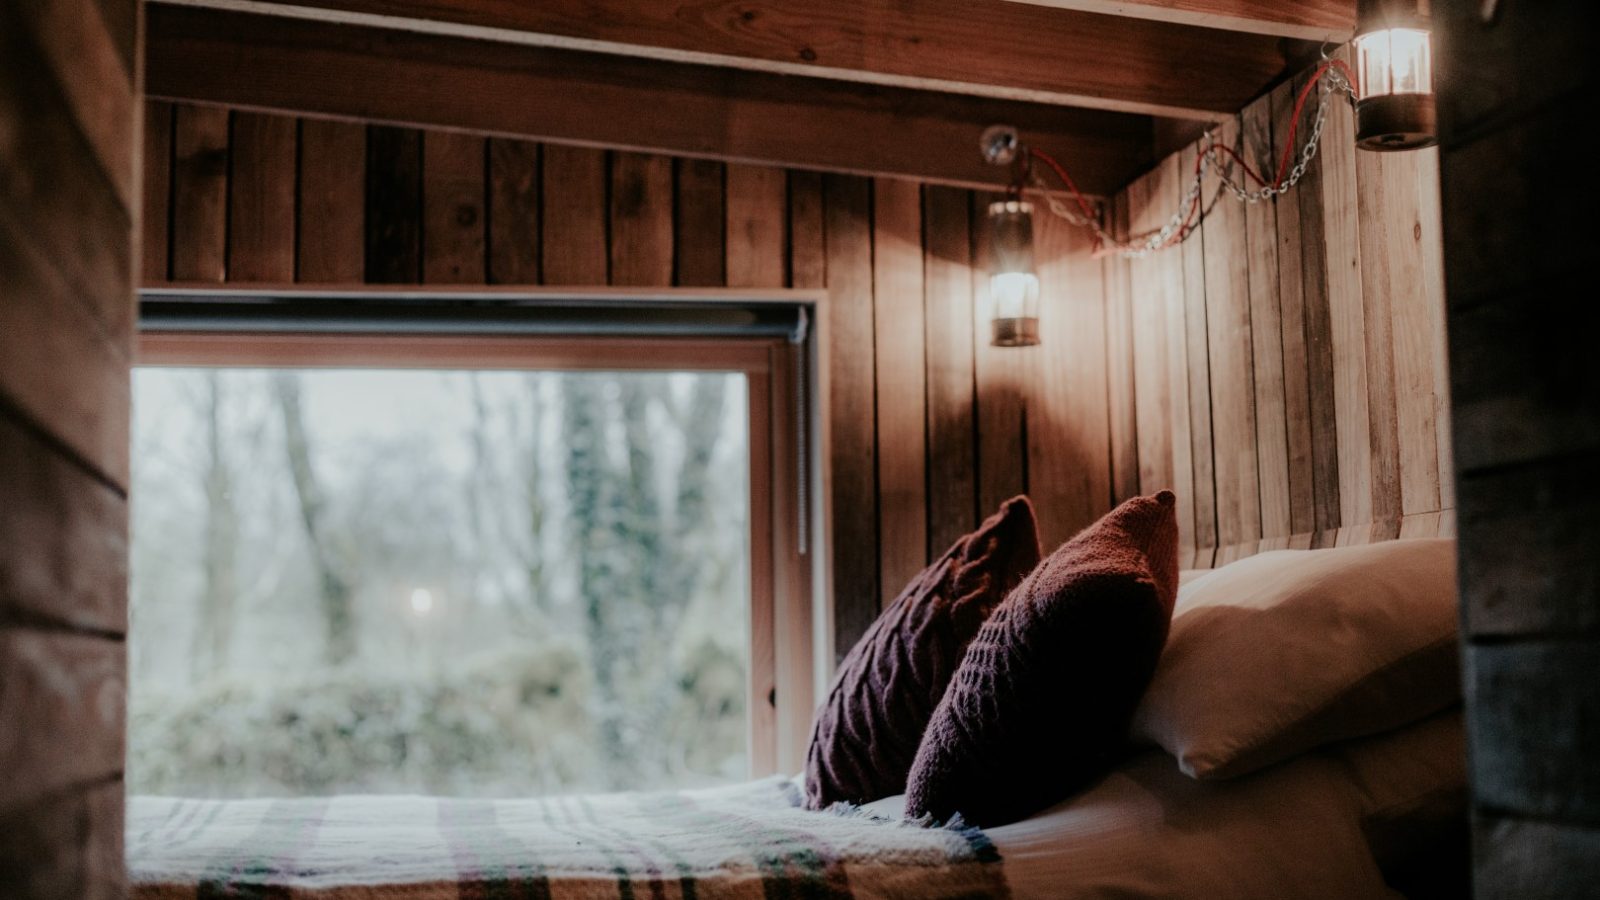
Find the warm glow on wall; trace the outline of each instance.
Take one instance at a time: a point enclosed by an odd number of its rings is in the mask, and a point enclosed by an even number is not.
[[[992,202],[988,213],[991,230],[990,280],[992,344],[996,346],[1026,346],[1039,344],[1038,316],[1040,284],[1035,268],[1033,244],[1032,205],[1019,199]]]

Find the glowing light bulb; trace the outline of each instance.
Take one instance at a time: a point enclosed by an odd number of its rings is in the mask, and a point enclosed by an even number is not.
[[[1414,28],[1389,28],[1366,33],[1356,38],[1357,66],[1361,96],[1365,98],[1401,94],[1432,94],[1431,39],[1428,31]]]
[[[1035,271],[1031,204],[1018,200],[994,202],[989,208],[991,235],[990,285],[992,344],[996,346],[1025,346],[1039,343],[1038,330],[1039,280]]]
[[[433,610],[434,600],[432,592],[425,588],[418,587],[411,592],[410,599],[410,608],[416,616],[425,616]]]

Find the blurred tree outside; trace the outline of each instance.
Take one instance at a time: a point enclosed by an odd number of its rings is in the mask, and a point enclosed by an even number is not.
[[[228,796],[387,792],[499,795],[690,786],[745,777],[748,658],[748,430],[743,377],[738,374],[367,370],[146,369],[135,372],[131,683],[128,788],[133,793]]]

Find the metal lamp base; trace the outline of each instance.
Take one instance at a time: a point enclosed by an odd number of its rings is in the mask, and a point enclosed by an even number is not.
[[[992,320],[992,345],[1002,347],[1031,346],[1040,344],[1038,318],[997,318]]]
[[[1434,94],[1394,94],[1361,99],[1356,106],[1356,135],[1358,146],[1366,150],[1381,151],[1402,151],[1432,146],[1437,141],[1437,123]]]

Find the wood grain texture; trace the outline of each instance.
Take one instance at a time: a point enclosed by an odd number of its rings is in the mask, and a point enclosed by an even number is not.
[[[1330,41],[1349,38],[1355,26],[1355,4],[1346,0],[1318,0],[1288,4],[1272,0],[1017,0],[1055,8],[1207,28],[1318,41]]]
[[[1255,441],[1262,537],[1286,537],[1293,533],[1288,429],[1281,308],[1277,210],[1272,203],[1257,203],[1245,207],[1245,241],[1247,261],[1252,381],[1254,388]],[[1272,98],[1263,97],[1241,112],[1241,154],[1257,172],[1273,172],[1277,165],[1272,116]]]
[[[156,4],[149,9],[148,92],[155,97],[568,143],[859,173],[884,173],[958,184],[994,185],[1005,176],[973,150],[974,136],[998,120],[1015,125],[1037,146],[1071,163],[1083,188],[1106,195],[1137,173],[1150,157],[1150,124],[1146,116],[896,87],[863,88],[855,84],[573,50]],[[275,72],[271,79],[238,77],[236,72]],[[1208,56],[1222,73],[1227,63],[1212,51]],[[895,140],[871,140],[862,136],[890,134]]]
[[[416,283],[421,280],[422,248],[422,133],[416,130],[386,126],[373,126],[368,129],[366,179],[365,244],[366,281],[373,283]]]
[[[1310,376],[1307,338],[1301,207],[1301,190],[1294,190],[1274,200],[1277,237],[1278,297],[1282,354],[1283,390],[1290,527],[1291,535],[1311,534],[1316,527]],[[1290,81],[1273,90],[1268,98],[1275,146],[1286,139],[1298,81]]]
[[[720,286],[726,283],[725,262],[727,256],[725,244],[725,177],[723,164],[712,160],[680,159],[673,161],[675,180],[674,229],[675,238],[675,283],[680,286]]]
[[[222,282],[227,276],[227,182],[229,175],[229,111],[220,108],[185,105],[177,109],[174,137],[172,252],[172,276],[174,280],[192,282]]]
[[[922,216],[927,385],[927,504],[929,557],[936,558],[978,523],[975,434],[974,327],[972,304],[971,238],[969,228],[969,192],[937,185],[924,188]]]
[[[158,101],[146,103],[143,129],[142,184],[140,215],[141,277],[146,282],[165,282],[169,276],[170,229],[171,218],[169,211],[172,183],[173,104]]]
[[[1106,306],[1103,267],[1091,254],[1090,237],[1053,216],[1035,215],[1035,241],[1041,287],[1039,347],[1021,351],[1031,357],[1029,380],[1040,387],[1028,396],[1026,437],[1028,493],[1034,500],[1042,544],[1048,552],[1108,510],[1111,496],[1110,434],[1105,336]]]
[[[825,196],[822,175],[812,172],[790,172],[787,177],[789,197],[788,216],[789,250],[789,287],[816,289],[826,286],[827,255],[825,249]]]
[[[730,164],[725,167],[725,259],[727,285],[737,287],[783,287],[785,282],[787,179],[785,170],[769,167]]]
[[[8,788],[0,798],[0,814],[37,798],[81,784],[114,777],[122,772],[125,741],[126,648],[122,642],[99,637],[0,625],[0,684],[7,686],[0,698],[0,715],[6,722],[27,723],[26,727],[8,728],[0,733],[0,764],[7,773]]]
[[[610,283],[620,285],[660,285],[672,283],[674,259],[673,207],[673,171],[671,158],[652,155],[618,152],[611,155],[610,192]]]
[[[350,284],[362,282],[365,271],[365,190],[367,151],[367,129],[352,123],[313,119],[300,120],[300,168],[298,214],[299,218],[296,275],[298,281],[326,284]]]
[[[484,138],[469,135],[435,132],[423,136],[422,196],[422,281],[430,283],[482,284],[487,282],[486,259],[487,146]]]
[[[1000,196],[977,192],[971,199],[974,374],[977,409],[977,489],[980,516],[987,517],[1005,501],[1027,491],[1026,394],[1029,387],[1026,378],[1031,352],[991,345],[992,299],[990,293],[989,259],[991,234],[987,207]]]
[[[296,121],[291,117],[240,112],[233,116],[231,139],[232,170],[228,180],[229,225],[228,234],[228,278],[233,281],[290,282],[295,276],[297,132]]]
[[[772,534],[774,556],[787,561],[774,587],[773,606],[778,717],[776,724],[776,772],[797,772],[804,767],[815,703],[814,652],[814,621],[817,611],[813,598],[811,570],[801,552],[801,518],[786,504],[774,503]],[[773,419],[771,490],[774,498],[799,497],[801,455],[796,429],[800,411],[793,407],[800,391],[795,379],[802,374],[797,357],[806,350],[785,344],[773,344],[770,359]]]
[[[0,547],[6,547],[6,565],[0,565],[0,621],[21,619],[113,635],[123,634],[127,627],[126,601],[128,578],[127,504],[121,494],[64,458],[37,433],[0,414],[0,494],[7,498],[5,515],[0,515]]]
[[[543,283],[554,285],[604,285],[608,280],[607,203],[607,176],[606,155],[603,151],[551,145],[544,148],[541,201]]]
[[[1250,297],[1248,235],[1245,208],[1226,195],[1205,215],[1202,238],[1206,348],[1209,369],[1218,547],[1255,543],[1261,538],[1260,504]],[[1234,148],[1241,142],[1238,122],[1230,121],[1213,133],[1215,142]],[[1209,167],[1203,194],[1208,197],[1225,191],[1214,169]]]
[[[1204,241],[1203,231],[1198,240],[1191,238],[1173,253],[1181,254],[1183,278],[1183,325],[1181,333],[1185,344],[1190,433],[1190,458],[1193,472],[1195,567],[1204,568],[1212,565],[1205,553],[1219,545],[1212,415],[1212,392],[1208,356],[1209,350]],[[1191,146],[1177,153],[1179,171],[1186,179],[1194,170],[1198,147]]]
[[[818,0],[802,11],[773,0],[732,5],[701,0],[662,3],[639,0],[506,4],[480,0],[312,0],[311,6],[538,33],[575,42],[602,41],[618,52],[672,58],[675,53],[711,54],[722,64],[842,79],[918,83],[927,78],[960,85],[963,92],[1001,96],[1021,90],[1049,95],[1052,102],[1143,110],[1233,112],[1282,69],[1283,59],[1272,36],[1202,30],[1173,23],[1114,18],[990,0],[924,0],[912,8],[887,0]],[[1348,31],[1354,16],[1346,2],[1342,25],[1297,35],[1313,41]],[[1308,28],[1342,0],[1316,0],[1303,14]],[[1194,78],[1184,61],[1202,57],[1215,60],[1215,71],[1204,78]],[[1271,6],[1264,0],[1238,3],[1253,10]],[[1266,21],[1295,18],[1281,11]],[[1202,0],[1181,0],[1186,7]]]
[[[750,608],[750,672],[747,701],[751,775],[758,777],[776,772],[778,759],[777,660],[778,635],[776,629],[775,609],[771,592],[767,592],[764,602],[753,602]],[[772,450],[772,429],[755,428],[750,433],[749,510],[751,525],[749,549],[749,565],[753,585],[773,583],[776,549],[773,539]],[[770,372],[746,373],[748,419],[752,422],[771,421],[773,400]]]
[[[486,276],[490,283],[531,285],[540,283],[540,146],[533,142],[496,138],[491,138],[488,145],[487,250]]]
[[[1111,505],[1139,494],[1139,462],[1135,386],[1133,330],[1134,298],[1130,291],[1129,259],[1110,255],[1101,261],[1105,301],[1105,335],[1104,364],[1106,369],[1111,471]],[[1124,238],[1128,236],[1130,215],[1128,198],[1125,193],[1113,198],[1108,209],[1108,220],[1114,233]]]
[[[872,240],[872,182],[855,176],[826,175],[823,179],[824,217],[824,247],[829,300],[826,310],[831,359],[829,408],[831,421],[830,462],[832,502],[834,659],[837,663],[876,617],[880,602],[876,416],[873,376],[875,364]]]
[[[914,182],[879,178],[873,182],[873,322],[876,402],[877,484],[879,504],[880,600],[886,606],[928,562],[927,498],[926,357],[920,185]]]
[[[54,792],[18,809],[0,811],[0,872],[0,883],[9,898],[72,898],[76,900],[120,900],[128,895],[124,872],[124,789],[120,777]]]

